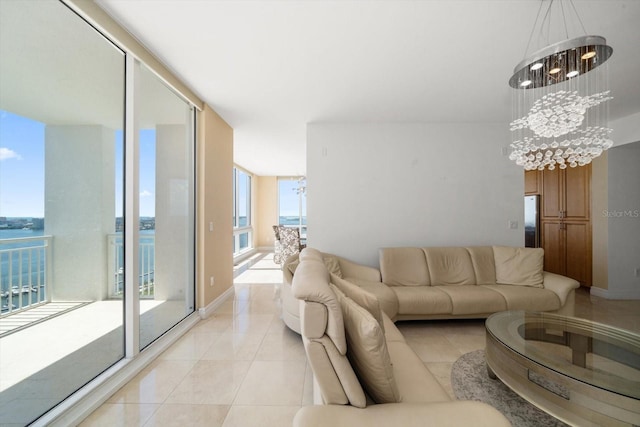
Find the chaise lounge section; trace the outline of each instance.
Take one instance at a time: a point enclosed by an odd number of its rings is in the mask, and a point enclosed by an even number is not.
[[[307,248],[302,253],[293,277],[292,292],[300,301],[300,319],[301,333],[308,360],[314,375],[314,399],[317,405],[300,408],[294,420],[294,427],[335,426],[399,426],[408,427],[429,425],[448,426],[466,425],[499,427],[510,425],[504,416],[490,406],[479,402],[465,401],[453,401],[439,383],[409,346],[390,318],[381,309],[377,297],[330,271],[319,251]]]

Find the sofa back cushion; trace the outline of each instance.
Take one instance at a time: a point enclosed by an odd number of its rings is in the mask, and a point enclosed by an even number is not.
[[[493,246],[495,262],[496,276],[496,283],[501,284],[529,286],[543,288],[543,274],[544,252],[543,248],[531,248],[515,247]]]
[[[339,261],[337,257],[329,255],[324,255],[323,257],[323,261],[329,272],[331,274],[335,275],[340,278],[343,278],[343,274],[342,274]]]
[[[439,285],[476,285],[476,280],[473,266],[469,252],[463,247],[430,247],[432,248],[423,248],[427,262],[430,275],[430,281],[432,286]]]
[[[363,388],[376,403],[394,403],[400,401],[400,395],[396,384],[384,334],[377,320],[365,309],[348,297],[337,288],[331,285],[342,308],[348,347],[347,355],[355,372]]]
[[[479,246],[477,247],[468,247],[466,248],[470,255],[474,270],[476,279],[476,285],[491,285],[496,284],[496,276],[494,254],[492,246]]]
[[[382,311],[377,297],[373,294],[350,282],[339,277],[334,274],[331,274],[331,282],[347,296],[359,305],[367,310],[378,322],[384,333],[384,324],[382,316]]]
[[[380,273],[381,271],[382,282],[390,286],[423,286],[431,284],[429,272],[424,252],[421,248],[401,247],[395,248],[381,248],[379,251]]]

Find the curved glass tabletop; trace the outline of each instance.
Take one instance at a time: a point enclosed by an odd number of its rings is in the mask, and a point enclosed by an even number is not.
[[[635,399],[640,399],[640,335],[626,330],[588,320],[548,313],[540,313],[520,311],[508,311],[494,314],[486,320],[486,329],[493,337],[513,351],[540,365],[581,382]]]

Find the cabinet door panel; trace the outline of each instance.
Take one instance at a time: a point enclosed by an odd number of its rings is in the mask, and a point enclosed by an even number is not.
[[[539,184],[541,180],[541,172],[537,170],[533,170],[524,172],[525,178],[524,187],[525,195],[535,195],[540,194]]]
[[[561,223],[556,221],[543,221],[541,225],[541,244],[544,250],[544,270],[552,273],[565,274],[564,230],[561,230]]]
[[[562,186],[562,177],[560,169],[557,168],[553,170],[545,170],[542,176],[543,197],[542,200],[542,218],[559,218],[559,213],[563,208],[564,204],[562,199],[563,195]]]
[[[566,271],[565,275],[579,281],[582,286],[591,286],[591,251],[590,224],[582,222],[580,223],[570,223],[565,223],[566,247]]]
[[[590,182],[591,164],[580,167],[565,169],[565,209],[566,213],[565,218],[570,219],[579,219],[588,220],[590,217]]]

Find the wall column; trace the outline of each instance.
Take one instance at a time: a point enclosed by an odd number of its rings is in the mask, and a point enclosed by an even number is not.
[[[155,300],[183,300],[190,284],[185,282],[185,278],[190,276],[185,271],[186,266],[193,266],[193,253],[191,240],[192,232],[190,228],[189,212],[192,201],[192,181],[189,151],[185,149],[185,141],[189,140],[188,129],[183,125],[157,125],[156,130],[156,178],[155,211],[155,273],[154,278]]]
[[[53,301],[89,301],[105,299],[107,295],[108,272],[107,267],[108,246],[107,235],[115,232],[115,132],[102,126],[59,126],[47,125],[45,132],[45,234],[53,236],[52,249],[52,259],[51,296]]]

